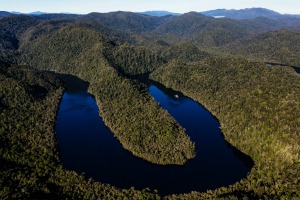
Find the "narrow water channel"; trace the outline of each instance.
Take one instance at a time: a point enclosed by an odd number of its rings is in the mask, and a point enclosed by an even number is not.
[[[202,191],[228,185],[238,181],[246,176],[253,164],[251,159],[233,148],[225,141],[221,133],[218,121],[206,110],[200,105],[194,101],[180,94],[149,84],[149,91],[155,100],[165,109],[186,129],[187,133],[195,143],[197,152],[196,157],[183,166],[163,166],[155,165],[134,156],[129,152],[123,149],[119,142],[104,124],[102,120],[99,116],[98,108],[93,97],[87,93],[87,89],[88,85],[79,79],[73,78],[77,81],[76,87],[71,87],[64,93],[58,114],[56,129],[57,132],[62,161],[65,168],[76,171],[80,173],[85,173],[86,177],[91,177],[95,180],[117,186],[123,188],[135,187],[137,189],[149,188],[152,190],[157,189],[160,194],[183,193],[194,191]]]
[[[279,66],[286,67],[290,67],[295,70],[296,73],[299,74],[300,74],[300,67],[298,66],[291,66],[283,64],[277,63],[272,63],[268,62],[266,63],[268,67]]]

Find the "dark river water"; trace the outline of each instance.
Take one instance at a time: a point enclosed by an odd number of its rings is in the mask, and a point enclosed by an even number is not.
[[[253,164],[251,159],[235,149],[225,141],[219,128],[220,124],[209,112],[196,102],[178,93],[166,89],[160,86],[160,90],[156,85],[149,84],[149,92],[158,103],[165,109],[185,128],[187,133],[196,144],[196,157],[183,166],[163,166],[152,164],[134,156],[129,152],[123,149],[119,142],[105,125],[99,115],[99,110],[93,97],[87,93],[87,84],[77,78],[75,87],[71,87],[64,93],[58,113],[56,128],[61,154],[61,159],[65,168],[76,171],[80,173],[85,173],[85,177],[91,177],[95,180],[122,188],[127,188],[134,187],[138,189],[150,188],[152,190],[157,189],[159,194],[184,193],[192,191],[202,191],[232,184],[247,176]]]
[[[294,69],[297,74],[300,74],[300,67],[298,66],[291,66],[283,64],[277,63],[273,63],[267,62],[269,63],[266,63],[268,67],[273,67],[274,65],[286,67],[290,67]]]
[[[292,68],[294,69],[296,73],[300,74],[300,67],[293,66]]]

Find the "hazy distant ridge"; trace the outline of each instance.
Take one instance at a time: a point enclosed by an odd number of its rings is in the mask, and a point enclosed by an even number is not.
[[[264,17],[268,18],[277,19],[283,17],[300,17],[300,15],[281,14],[272,10],[264,8],[245,8],[247,9],[242,9],[238,10],[232,9],[226,10],[228,9],[221,9],[211,10],[202,12],[198,12],[200,13],[207,16],[216,17],[224,17],[232,19],[253,19],[259,17]],[[161,16],[172,15],[177,16],[182,14],[178,13],[174,13],[166,11],[148,11],[140,13],[152,16]]]
[[[253,19],[257,17],[265,17],[272,18],[276,17],[281,16],[281,14],[277,12],[268,9],[262,8],[247,8],[245,9],[238,10],[230,9],[231,10],[223,9],[219,9],[202,12],[202,14],[209,16],[222,16],[233,19]]]
[[[264,8],[246,8],[244,9],[237,10],[233,9],[218,9],[201,12],[197,12],[204,15],[214,17],[224,17],[232,19],[253,19],[259,17],[264,17],[268,18],[275,19],[290,17],[295,17],[300,18],[300,15],[285,14],[281,14],[272,10]],[[50,13],[38,11],[29,13],[10,12],[4,11],[0,11],[0,18],[14,14],[21,14],[37,16],[46,15],[58,14],[62,14],[67,15],[73,13]],[[154,16],[158,17],[171,15],[172,16],[178,16],[184,14],[182,13],[177,13],[166,11],[156,10],[151,11],[139,12],[137,13],[150,16]]]
[[[177,16],[182,14],[180,13],[175,13],[167,11],[147,11],[143,12],[140,12],[140,14],[150,15],[151,16],[165,16],[170,15]]]

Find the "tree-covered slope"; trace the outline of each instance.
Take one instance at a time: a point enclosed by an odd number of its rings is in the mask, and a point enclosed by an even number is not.
[[[5,17],[11,15],[13,15],[9,12],[3,11],[0,11],[0,18]]]
[[[89,15],[60,19],[41,18],[19,15],[0,18],[0,118],[1,122],[0,159],[0,198],[5,199],[18,198],[37,198],[44,194],[54,198],[71,199],[127,199],[159,199],[159,195],[133,190],[120,190],[114,187],[88,180],[74,172],[67,171],[60,165],[54,137],[55,111],[58,107],[60,97],[62,93],[61,83],[52,75],[31,69],[51,70],[75,75],[90,83],[89,92],[95,96],[102,118],[124,147],[137,156],[157,164],[183,164],[195,155],[194,144],[175,120],[152,99],[143,83],[127,78],[133,75],[154,72],[151,77],[167,86],[180,91],[202,103],[221,121],[223,133],[229,142],[252,157],[256,165],[247,178],[229,187],[203,193],[194,192],[184,195],[172,195],[165,198],[198,199],[220,198],[279,199],[299,198],[299,93],[299,76],[290,68],[269,67],[257,63],[261,61],[279,63],[290,65],[300,65],[298,44],[300,39],[297,30],[299,22],[294,19],[284,20],[260,18],[248,20],[215,19],[195,13],[189,13],[176,17],[154,17],[124,12],[116,12],[105,14],[93,13]],[[6,68],[15,62],[32,68],[14,67]],[[227,58],[227,54],[233,54],[237,57],[243,57],[249,60]],[[296,30],[276,30],[285,26]],[[208,51],[199,50],[199,46]]]
[[[157,68],[162,64],[164,63],[164,60],[162,56],[157,51],[153,51],[149,48],[142,46],[138,46],[126,44],[123,44],[116,47],[115,48],[107,49],[105,53],[106,57],[110,62],[110,64],[123,73],[129,75],[145,74],[153,71]]]
[[[18,49],[19,45],[19,40],[24,31],[30,27],[36,24],[37,22],[34,18],[22,15],[13,15],[11,16],[5,17],[1,19],[0,20],[0,59],[2,62],[11,63],[15,63],[16,61],[17,55],[18,55],[16,51]]]
[[[195,12],[190,12],[177,17],[175,17],[169,21],[160,25],[155,31],[155,33],[162,34],[166,33],[171,34],[182,37],[186,37],[189,35],[193,35],[195,34],[205,27],[213,20],[213,18],[202,15]]]
[[[190,12],[177,17],[175,17],[171,20],[160,25],[153,33],[154,34],[162,35],[162,38],[171,35],[175,36],[188,41],[192,42],[198,46],[218,46],[230,42],[234,40],[245,36],[249,34],[248,30],[237,22],[232,20],[226,19],[217,19],[210,17],[205,16],[201,14],[194,12]],[[169,39],[172,40],[172,38]]]
[[[295,65],[300,66],[300,57],[299,59],[300,51],[300,32],[285,30],[278,30],[276,31],[268,32],[264,33],[240,40],[224,46],[224,51],[245,56],[250,58],[253,60],[260,60],[265,62],[269,62],[280,63],[290,65]]]
[[[1,19],[0,21],[0,25],[1,35],[4,34],[9,34],[18,39],[28,28],[37,24],[37,20],[34,18],[29,16],[21,15],[14,15],[12,16],[6,17]],[[17,44],[15,44],[14,47],[17,48]]]
[[[172,16],[161,17],[149,16],[141,14],[129,12],[124,12],[118,11],[120,12],[102,13],[91,13],[87,15],[81,17],[80,21],[81,20],[84,22],[89,21],[93,21],[115,30],[134,33],[141,33],[148,32],[155,29],[157,27],[162,23],[169,20]]]
[[[104,55],[104,52],[110,52],[114,47],[114,43],[105,36],[93,30],[83,29],[79,27],[65,27],[37,39],[23,46],[20,50],[22,56],[20,63],[24,64],[45,70],[53,70],[78,76],[91,83],[90,90],[95,96],[100,107],[101,116],[106,124],[118,138],[124,147],[129,150],[135,155],[145,159],[154,163],[163,164],[182,164],[194,156],[194,145],[175,120],[154,101],[147,92],[146,86],[121,76],[116,69],[111,66]],[[115,53],[127,53],[119,51]],[[139,62],[143,63],[140,58]],[[146,51],[143,55],[147,55]]]
[[[251,199],[255,198],[277,199],[284,198],[288,199],[300,197],[300,167],[299,163],[300,135],[299,119],[300,107],[300,78],[292,69],[284,68],[270,68],[266,66],[249,62],[243,59],[217,58],[210,58],[198,62],[187,64],[180,62],[172,62],[160,68],[151,74],[151,78],[175,90],[180,91],[201,103],[215,115],[221,121],[221,128],[226,140],[250,156],[255,161],[255,166],[247,178],[227,188],[223,188],[203,194],[195,193],[179,196],[183,198],[193,199],[198,198],[209,198],[234,197],[238,198],[247,197]]]
[[[159,199],[158,194],[152,194],[146,191],[137,191],[133,189],[119,189],[109,185],[95,182],[91,179],[87,180],[84,176],[67,170],[62,167],[59,156],[57,140],[55,134],[55,125],[56,115],[63,90],[63,86],[60,80],[53,74],[19,66],[13,67],[8,67],[4,65],[0,65],[0,156],[0,199],[6,200],[13,199],[105,199],[109,198],[114,199]]]
[[[173,60],[175,60],[183,62],[191,62],[198,61],[202,59],[211,56],[206,52],[202,51],[199,49],[194,45],[186,41],[184,41],[177,43],[177,44],[164,49],[164,51],[162,51],[163,58],[167,61],[169,62]]]
[[[1,64],[0,69],[0,142],[0,199],[23,198],[38,192],[45,192],[49,190],[47,186],[46,180],[53,172],[54,164],[57,163],[59,157],[56,145],[56,141],[54,131],[55,116],[62,92],[62,84],[54,77],[49,74],[21,67],[8,68]]]
[[[191,12],[173,18],[157,27],[150,35],[154,35],[171,43],[178,42],[178,40],[186,40],[200,47],[209,47],[221,46],[243,38],[266,32],[285,28],[289,30],[299,30],[300,26],[299,19],[289,16],[277,19],[272,19],[264,17],[258,17],[254,19],[235,20],[226,18],[217,18],[209,17],[195,12]]]

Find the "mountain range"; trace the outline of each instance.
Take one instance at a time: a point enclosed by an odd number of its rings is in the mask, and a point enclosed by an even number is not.
[[[232,9],[218,9],[200,12],[197,12],[204,15],[213,17],[218,18],[227,17],[225,18],[236,19],[253,19],[259,17],[264,17],[274,19],[282,18],[287,17],[295,17],[300,18],[300,15],[294,14],[295,15],[289,14],[281,14],[272,10],[271,10],[264,8],[246,8],[244,9],[238,9],[240,10]],[[178,13],[166,11],[160,10],[162,11],[158,11],[154,10],[153,11],[149,11],[139,12],[137,13],[152,16],[177,16],[184,14],[182,13]],[[9,16],[7,15],[16,14],[37,15],[35,16],[50,14],[73,14],[71,13],[50,13],[38,11],[28,13],[12,12],[0,11],[0,17]]]
[[[300,15],[285,14],[281,14],[272,10],[264,8],[246,8],[244,9],[238,9],[240,10],[232,9],[218,9],[200,12],[197,12],[204,15],[213,17],[217,18],[221,18],[223,17],[233,19],[253,19],[259,17],[264,17],[274,19],[290,17],[295,17],[300,18]],[[176,13],[165,11],[148,11],[144,12],[140,13],[143,14],[153,16],[163,16],[170,15],[175,16],[182,15],[182,13]]]

